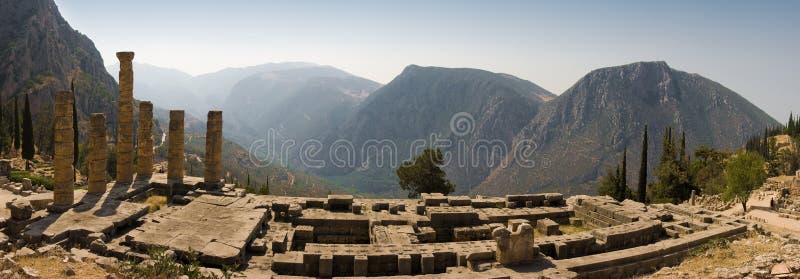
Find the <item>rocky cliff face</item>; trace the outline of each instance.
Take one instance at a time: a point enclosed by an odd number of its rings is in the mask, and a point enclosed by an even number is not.
[[[117,84],[104,68],[102,59],[91,40],[71,27],[61,16],[53,0],[32,0],[28,1],[0,0],[0,95],[8,109],[11,101],[16,96],[21,103],[25,93],[30,97],[35,129],[34,133],[38,147],[44,151],[52,147],[53,100],[56,91],[69,90],[70,82],[74,80],[77,93],[76,103],[81,126],[86,127],[88,113],[101,112],[106,113],[108,123],[116,123]]]
[[[493,165],[498,165],[503,156],[497,155],[493,158],[485,152],[458,152],[459,144],[472,151],[482,140],[509,146],[513,137],[537,112],[541,104],[556,96],[532,83],[509,75],[474,69],[459,69],[432,67],[423,67],[412,65],[405,68],[400,75],[368,97],[334,136],[329,137],[326,147],[330,147],[333,139],[345,139],[352,143],[356,152],[356,166],[329,168],[318,171],[330,175],[346,175],[348,180],[363,181],[357,185],[358,190],[385,193],[397,189],[393,167],[421,152],[411,150],[412,143],[422,140],[430,147],[432,142],[431,135],[451,142],[451,146],[440,146],[442,151],[454,154],[453,162],[446,167],[448,177],[458,185],[457,191],[464,192],[484,179]],[[368,144],[390,139],[397,151],[392,158],[385,156],[381,159],[375,151],[368,150]]]
[[[530,140],[535,143],[537,149],[527,158],[536,163],[534,167],[523,167],[513,164],[507,169],[495,169],[474,193],[499,194],[510,192],[536,192],[546,190],[557,190],[569,193],[593,193],[597,186],[592,182],[601,175],[605,167],[617,163],[623,148],[628,148],[629,161],[638,162],[641,149],[641,135],[645,125],[649,125],[650,137],[649,156],[650,167],[654,169],[659,156],[662,134],[665,127],[672,126],[676,132],[685,131],[690,150],[700,145],[729,149],[742,146],[749,135],[757,134],[769,125],[777,125],[776,121],[736,93],[715,82],[701,76],[671,69],[665,62],[643,62],[596,70],[588,74],[559,97],[543,106],[541,110],[515,137],[514,141]],[[639,163],[629,164],[629,181],[634,181]]]

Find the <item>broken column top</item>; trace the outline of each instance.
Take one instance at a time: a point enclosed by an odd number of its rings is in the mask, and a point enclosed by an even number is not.
[[[139,109],[142,110],[152,111],[153,110],[153,106],[151,102],[149,101],[141,101],[139,104]]]
[[[134,52],[130,51],[123,51],[121,52],[117,52],[116,55],[119,60],[124,61],[131,61],[134,57]]]
[[[91,113],[90,116],[90,125],[93,126],[101,126],[105,125],[105,117],[104,113]]]
[[[223,112],[220,110],[210,110],[212,111],[208,111],[208,117],[217,117],[221,116]]]

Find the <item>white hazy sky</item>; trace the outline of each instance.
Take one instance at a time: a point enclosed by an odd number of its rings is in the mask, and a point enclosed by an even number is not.
[[[91,38],[108,64],[116,62],[115,51],[132,50],[136,52],[135,61],[176,69],[195,75],[232,67],[247,66],[269,62],[304,61],[335,66],[357,75],[383,83],[388,82],[410,64],[450,67],[470,67],[511,74],[531,81],[559,95],[592,69],[641,61],[664,60],[675,69],[702,74],[736,91],[783,123],[791,110],[800,111],[800,86],[797,68],[800,63],[800,1],[541,1],[352,1],[231,1],[182,0],[166,1],[56,0],[62,14],[72,26]]]

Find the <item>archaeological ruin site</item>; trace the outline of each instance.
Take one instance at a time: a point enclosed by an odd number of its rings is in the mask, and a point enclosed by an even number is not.
[[[16,197],[7,204],[12,217],[2,222],[4,234],[0,236],[0,245],[10,253],[44,253],[55,246],[93,258],[99,263],[120,261],[147,262],[149,250],[164,249],[178,262],[198,261],[204,272],[215,273],[231,267],[243,276],[256,278],[341,277],[443,278],[618,278],[652,273],[664,267],[678,264],[692,249],[713,239],[735,236],[746,232],[753,221],[704,208],[694,203],[694,197],[687,204],[644,204],[628,200],[620,203],[608,197],[592,196],[566,197],[558,193],[523,194],[500,197],[424,194],[418,199],[362,199],[347,195],[329,195],[325,198],[293,197],[249,194],[222,179],[223,111],[208,111],[203,178],[184,175],[184,111],[169,111],[168,162],[165,172],[153,169],[153,140],[150,136],[154,105],[147,101],[135,102],[133,96],[132,52],[119,52],[119,112],[116,180],[106,184],[106,117],[102,114],[92,114],[90,119],[87,190],[75,190],[73,172],[73,119],[72,92],[64,91],[56,93],[55,126],[54,188],[52,192],[23,183],[3,183]],[[169,196],[169,205],[151,213],[147,204],[136,202],[152,195]],[[5,177],[9,170],[7,161],[0,170]]]

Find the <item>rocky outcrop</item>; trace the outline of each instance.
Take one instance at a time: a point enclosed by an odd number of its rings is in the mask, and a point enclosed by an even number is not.
[[[53,0],[34,0],[28,1],[0,0],[0,43],[0,95],[6,105],[12,97],[22,98],[22,94],[29,94],[34,121],[35,135],[52,133],[54,98],[55,92],[69,89],[73,80],[76,94],[76,104],[82,136],[88,130],[85,124],[89,113],[96,112],[105,113],[110,123],[116,122],[117,85],[113,78],[106,72],[102,58],[89,38],[73,29],[61,16]],[[36,140],[38,149],[47,152],[52,152],[53,144],[52,137],[38,136]]]
[[[593,193],[596,189],[596,179],[603,174],[605,167],[618,162],[623,149],[628,148],[628,158],[639,159],[641,148],[641,136],[645,125],[649,125],[649,167],[657,166],[660,143],[665,127],[670,126],[677,132],[686,131],[688,149],[703,145],[724,149],[735,148],[743,145],[748,135],[762,133],[765,127],[779,124],[764,112],[730,89],[701,76],[672,69],[664,62],[641,62],[621,66],[599,69],[589,73],[559,97],[543,106],[540,111],[514,138],[515,143],[526,141],[534,143],[535,151],[525,158],[534,164],[527,166],[512,163],[510,168],[497,169],[473,192],[481,194],[493,194],[513,192],[539,192],[556,188],[568,194]],[[629,181],[635,181],[639,163],[628,166]],[[518,149],[509,153],[518,155]]]

